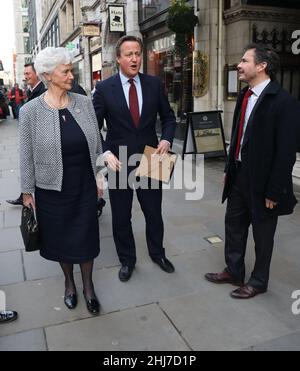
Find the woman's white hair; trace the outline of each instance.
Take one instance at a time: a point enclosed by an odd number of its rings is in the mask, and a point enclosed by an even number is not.
[[[55,70],[58,65],[62,64],[66,65],[72,63],[74,58],[73,53],[62,47],[48,47],[39,52],[34,63],[35,69],[41,80],[47,85],[47,81],[44,75],[46,73],[50,74]]]

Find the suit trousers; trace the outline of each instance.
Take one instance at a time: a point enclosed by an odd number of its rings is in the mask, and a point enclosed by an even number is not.
[[[253,210],[249,186],[248,171],[247,166],[238,163],[235,180],[228,198],[227,207],[225,218],[225,258],[228,272],[238,281],[244,281],[245,277],[245,258],[248,233],[250,224],[252,225],[253,235],[255,246],[255,265],[249,280],[248,284],[255,288],[265,290],[268,286],[270,266],[273,251],[274,239],[278,218],[277,216],[272,216],[259,219],[253,217]]]
[[[132,226],[132,207],[134,190],[128,186],[127,189],[113,189],[109,188],[109,194],[112,212],[113,235],[119,259],[122,265],[127,265],[134,268],[136,261],[136,249]],[[160,186],[159,189],[145,189],[137,188],[136,192],[138,200],[145,218],[146,226],[146,238],[148,250],[150,257],[154,259],[158,258],[165,257],[165,251],[163,247],[164,226],[162,216],[162,190]]]

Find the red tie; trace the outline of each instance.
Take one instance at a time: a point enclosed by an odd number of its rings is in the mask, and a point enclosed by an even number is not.
[[[135,127],[138,127],[139,122],[140,118],[139,105],[136,87],[135,86],[134,79],[131,79],[127,81],[131,84],[129,91],[129,105],[130,111]]]
[[[249,98],[253,93],[253,91],[249,89],[244,96],[242,104],[241,116],[240,119],[238,133],[237,142],[236,146],[235,159],[238,160],[239,156],[240,149],[242,136],[243,136],[243,131],[244,127],[245,117],[246,112]]]

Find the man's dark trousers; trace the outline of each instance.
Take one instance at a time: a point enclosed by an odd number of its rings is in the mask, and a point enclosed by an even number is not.
[[[129,185],[127,189],[113,189],[109,188],[109,193],[112,212],[112,220],[114,240],[121,265],[126,265],[133,268],[136,262],[136,250],[131,221],[132,217],[132,207],[134,191]],[[161,184],[154,189],[150,189],[150,184],[148,189],[137,188],[135,191],[143,213],[145,217],[146,225],[146,235],[147,245],[150,257],[154,259],[165,257],[165,250],[163,246],[164,226],[162,216],[162,191]]]
[[[267,289],[269,277],[269,272],[273,249],[274,241],[274,237],[278,220],[278,216],[272,216],[261,218],[262,219],[253,217],[253,209],[250,195],[247,162],[237,162],[237,166],[235,179],[228,198],[227,207],[225,218],[225,258],[228,270],[233,277],[238,281],[244,281],[245,275],[245,265],[244,261],[248,236],[248,232],[250,224],[252,225],[256,259],[255,266],[248,283],[252,287],[263,290]]]

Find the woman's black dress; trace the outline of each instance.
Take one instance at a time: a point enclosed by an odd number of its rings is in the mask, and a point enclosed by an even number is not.
[[[62,191],[45,190],[37,187],[35,193],[37,213],[37,217],[41,238],[41,245],[40,252],[41,256],[49,260],[75,264],[89,261],[97,257],[100,251],[99,236],[99,230],[97,214],[97,190],[90,157],[87,141],[81,129],[71,114],[67,109],[59,110],[60,120],[63,166],[63,178]]]

